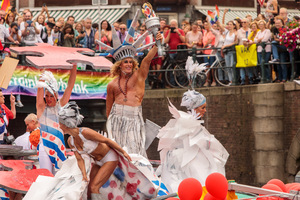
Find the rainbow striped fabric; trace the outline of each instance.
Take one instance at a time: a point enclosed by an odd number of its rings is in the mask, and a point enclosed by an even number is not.
[[[76,80],[70,100],[83,99],[106,99],[106,89],[108,84],[113,78],[109,77],[109,72],[101,72],[81,71],[77,71]],[[18,94],[32,96],[36,96],[37,89],[35,87],[41,73],[41,70],[33,67],[22,66],[18,66],[15,71],[12,77],[7,89],[3,90],[3,95]],[[51,69],[46,69],[52,72],[58,83],[59,87],[59,96],[62,96],[67,85],[68,80],[69,76],[69,70]]]
[[[209,10],[208,9],[208,14],[209,22],[212,24],[214,24],[219,20],[220,16],[220,12],[218,7],[216,4],[216,8],[214,12],[213,12]]]
[[[0,10],[5,10],[7,13],[9,6],[10,8],[10,0],[2,0]]]

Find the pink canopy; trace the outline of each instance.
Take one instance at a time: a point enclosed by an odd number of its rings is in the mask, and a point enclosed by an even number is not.
[[[104,57],[98,56],[94,56],[95,52],[90,49],[86,48],[79,48],[63,47],[53,46],[49,44],[45,43],[37,43],[36,46],[15,47],[11,47],[10,50],[18,55],[26,55],[27,61],[34,66],[38,68],[53,68],[68,69],[72,68],[74,63],[81,63],[90,65],[96,69],[110,69],[113,63]]]

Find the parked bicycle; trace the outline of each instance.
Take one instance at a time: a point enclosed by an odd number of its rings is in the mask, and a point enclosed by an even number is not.
[[[193,77],[194,78],[188,78],[191,76],[186,69],[186,66],[181,65],[177,65],[174,69],[176,69],[172,72],[174,73],[175,80],[179,87],[183,88],[192,87],[194,88],[201,87],[205,84],[207,78],[207,74],[211,71],[209,70],[215,69],[213,74],[218,84],[224,86],[230,86],[230,83],[228,79],[228,68],[225,67],[225,61],[223,60],[220,61],[217,55],[213,54],[208,56],[212,57],[211,56],[215,57],[215,61],[213,63],[210,68],[206,68],[202,70],[197,72]],[[197,55],[197,57],[204,57],[208,55],[206,55]],[[223,79],[219,79],[222,75]]]

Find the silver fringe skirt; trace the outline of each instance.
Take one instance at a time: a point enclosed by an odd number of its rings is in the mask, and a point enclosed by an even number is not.
[[[142,106],[137,107],[127,106],[128,105],[113,104],[106,126],[107,126],[108,137],[115,140],[121,147],[126,149],[127,153],[139,154],[147,158],[145,148],[145,126],[142,115]]]

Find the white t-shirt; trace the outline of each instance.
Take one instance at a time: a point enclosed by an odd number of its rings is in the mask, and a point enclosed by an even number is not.
[[[30,150],[31,148],[30,149],[31,144],[29,140],[30,133],[28,132],[27,132],[22,135],[16,138],[14,142],[17,146],[22,146],[23,148],[23,150]]]
[[[0,24],[0,38],[1,42],[5,42],[5,38],[6,38],[10,36],[9,31],[5,26],[6,25]]]
[[[33,26],[29,26],[31,27],[27,27],[27,35],[25,36],[23,36],[23,43],[24,41],[26,45],[27,44],[32,45],[38,42],[38,36],[40,35],[36,34],[35,29]],[[25,30],[25,22],[21,22],[20,26],[20,30],[22,31]],[[39,26],[37,22],[35,22],[36,27],[39,29],[40,26]]]

